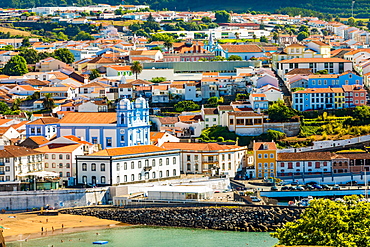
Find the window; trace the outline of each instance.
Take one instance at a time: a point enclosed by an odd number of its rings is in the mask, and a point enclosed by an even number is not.
[[[101,184],[105,184],[106,183],[106,179],[105,176],[101,176]]]
[[[142,165],[141,161],[138,161],[138,168],[141,168],[142,166]],[[161,160],[160,159],[160,161],[161,161]]]
[[[66,163],[66,168],[70,168],[70,163]]]
[[[70,172],[67,172],[66,175],[68,177],[70,177]]]
[[[93,163],[91,165],[91,171],[96,171],[96,165],[97,164]]]
[[[166,165],[169,165],[169,158],[166,158]]]
[[[300,167],[300,163],[298,162],[296,162],[296,167]]]
[[[63,155],[61,154],[59,154],[59,159],[63,159]]]
[[[45,168],[49,168],[49,164],[47,163],[45,163]]]
[[[177,172],[176,173],[176,169],[173,169],[173,176],[176,176]]]
[[[315,162],[315,168],[320,168],[320,162]]]
[[[142,176],[140,172],[138,175],[138,180],[142,180]]]
[[[152,172],[152,177],[153,179],[156,178],[156,173],[154,172]]]
[[[131,169],[134,169],[135,168],[134,163],[132,160],[131,165]]]
[[[111,137],[107,137],[106,140],[106,147],[111,147],[112,145],[112,138]]]
[[[118,162],[116,165],[116,170],[119,171],[120,171],[120,164]]]
[[[286,165],[283,163],[284,162],[280,163],[280,167],[284,167]]]
[[[228,169],[231,170],[231,163],[228,163]]]
[[[288,162],[288,169],[292,169],[293,168],[293,164],[290,162]]]
[[[308,166],[311,167],[312,166],[312,162],[308,162]]]
[[[102,163],[100,166],[101,167],[101,171],[105,171],[105,164]]]
[[[230,125],[233,125],[233,121],[234,123],[233,119],[230,119]]]
[[[268,158],[268,154],[264,154],[264,158],[267,159]]]
[[[66,159],[70,159],[70,155],[68,153],[66,156]]]
[[[92,144],[98,144],[98,140],[97,137],[92,137]]]
[[[87,176],[83,176],[82,179],[83,184],[87,184]]]
[[[48,159],[48,154],[45,154],[45,159]]]
[[[271,160],[273,157],[274,159],[274,154],[272,152],[270,155]]]
[[[187,161],[191,161],[191,159],[190,155],[187,155]]]
[[[159,171],[159,178],[162,178],[163,176],[163,175],[162,171]]]
[[[166,177],[169,177],[169,170],[166,170]]]
[[[63,168],[63,163],[59,163],[59,168]]]
[[[175,166],[176,162],[176,157],[173,157],[173,163]]]
[[[156,163],[155,159],[153,159],[152,162],[152,167],[155,167]]]
[[[127,170],[127,162],[124,162],[124,170]]]
[[[131,181],[135,181],[135,177],[133,173],[131,176]]]
[[[160,158],[159,161],[159,166],[162,166],[162,158]]]
[[[52,163],[52,168],[56,168],[56,163]]]
[[[59,177],[63,177],[63,172],[59,172]]]
[[[262,154],[258,154],[258,158],[261,159],[262,158]]]
[[[54,154],[52,154],[52,159],[56,159],[56,155]]]

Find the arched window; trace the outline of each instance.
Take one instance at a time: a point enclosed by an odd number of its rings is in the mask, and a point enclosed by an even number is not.
[[[176,176],[176,169],[173,169],[173,176]]]
[[[135,168],[134,163],[132,160],[131,165],[131,169],[134,169]]]
[[[124,125],[125,123],[125,115],[123,114],[121,114],[121,124]]]
[[[101,184],[105,184],[106,183],[106,179],[105,176],[101,176]]]
[[[70,155],[68,153],[66,156],[66,159],[70,159]]]
[[[153,159],[152,162],[152,167],[155,167],[156,163],[155,159]]]
[[[61,154],[59,154],[59,159],[63,159],[63,155]]]
[[[133,173],[131,176],[131,181],[135,181],[135,177]]]
[[[97,164],[93,163],[91,165],[91,171],[96,171],[96,165]]]
[[[152,176],[153,179],[156,178],[156,173],[154,172],[153,171]]]

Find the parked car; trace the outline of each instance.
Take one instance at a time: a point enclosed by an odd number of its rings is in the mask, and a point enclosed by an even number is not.
[[[323,184],[321,185],[323,189],[330,190],[331,190],[331,187],[326,184]]]
[[[289,190],[291,188],[288,186],[284,186],[280,189],[283,191],[284,190]]]
[[[304,187],[300,186],[296,186],[296,190],[301,191],[305,190]]]
[[[289,190],[293,191],[296,190],[296,187],[292,186],[291,187],[290,185]]]
[[[308,184],[306,185],[305,186],[306,190],[313,190],[314,188],[312,185]]]
[[[278,191],[279,190],[277,186],[272,186],[271,189],[271,191]]]
[[[336,184],[331,188],[334,190],[340,190],[341,189],[339,185],[337,184]]]
[[[293,185],[299,185],[299,182],[295,181],[294,181],[290,184]]]
[[[347,185],[357,185],[358,184],[357,181],[350,181],[345,184]]]
[[[322,189],[324,188],[320,185],[318,184],[314,184],[311,186],[315,189]]]
[[[262,200],[256,196],[250,196],[250,197],[253,203],[254,202],[259,202]]]

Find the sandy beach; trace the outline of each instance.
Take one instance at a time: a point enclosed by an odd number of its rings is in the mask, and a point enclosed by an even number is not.
[[[111,220],[100,219],[90,216],[80,216],[76,215],[60,214],[57,216],[39,216],[35,213],[20,213],[16,214],[0,214],[0,226],[4,228],[3,233],[6,242],[28,239],[44,237],[65,233],[69,233],[81,231],[85,231],[124,226],[129,226],[129,224],[124,224],[120,222]]]

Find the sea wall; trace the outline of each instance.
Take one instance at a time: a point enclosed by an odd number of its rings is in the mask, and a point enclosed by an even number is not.
[[[269,208],[255,207],[200,207],[196,208],[152,208],[138,209],[102,208],[81,208],[63,209],[59,212],[70,214],[79,215],[94,216],[103,219],[108,219],[130,224],[134,224],[158,226],[185,227],[222,230],[226,230],[260,232],[274,231],[286,223],[298,219],[303,209],[299,208],[287,208],[273,207]]]

